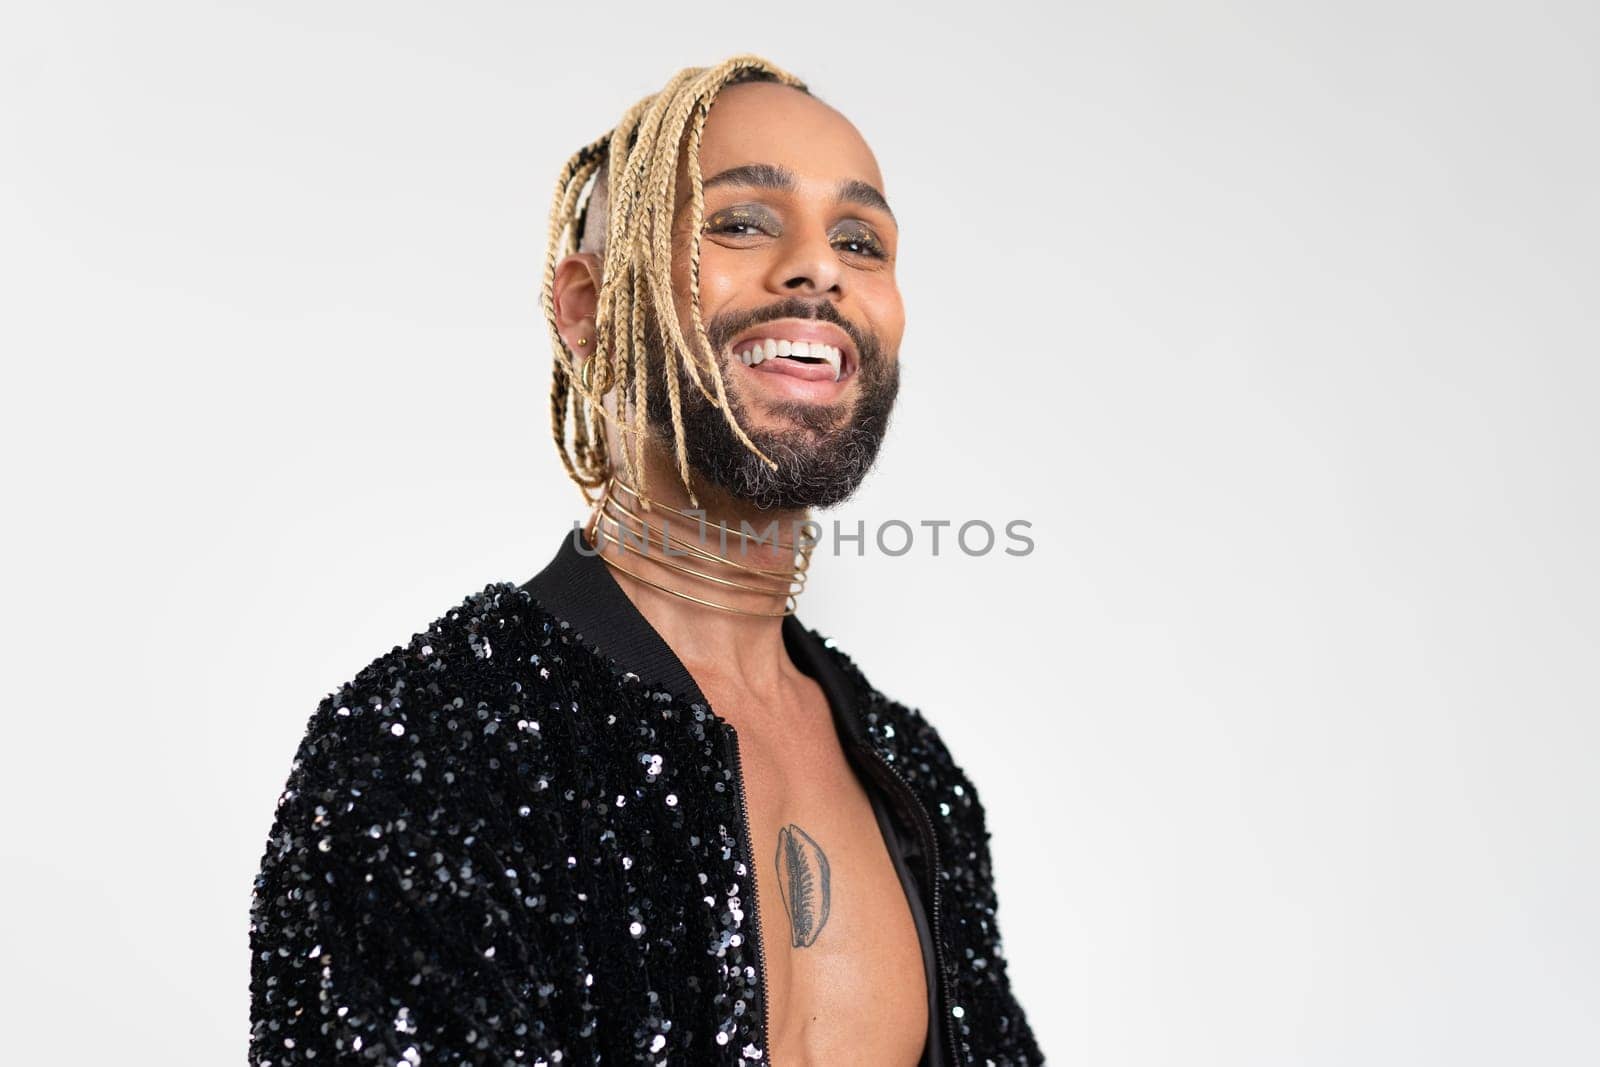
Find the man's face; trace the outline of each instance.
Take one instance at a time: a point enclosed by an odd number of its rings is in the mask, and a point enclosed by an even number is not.
[[[881,193],[883,183],[874,157],[855,128],[836,112],[803,92],[766,82],[731,86],[718,95],[705,124],[700,153],[705,198],[699,288],[703,322],[719,360],[731,411],[750,438],[780,466],[774,471],[738,441],[715,406],[683,375],[680,389],[689,458],[695,470],[734,496],[770,508],[826,507],[855,491],[877,454],[896,395],[904,311],[894,272],[898,229]],[[681,167],[675,232],[674,283],[683,333],[692,337],[689,310],[689,195],[685,166]],[[670,412],[664,388],[650,389],[647,414],[665,441],[671,438]],[[745,354],[758,347],[765,359],[747,363]]]

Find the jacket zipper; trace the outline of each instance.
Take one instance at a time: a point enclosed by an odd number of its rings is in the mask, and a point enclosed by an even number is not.
[[[873,745],[858,745],[899,784],[902,794],[920,816],[919,827],[930,862],[930,878],[932,889],[932,928],[940,1018],[936,1025],[946,1038],[946,1049],[951,1067],[959,1067],[961,1062],[957,1051],[954,1032],[947,1019],[951,997],[944,963],[941,915],[940,868],[938,845],[931,819],[903,776]],[[769,1044],[767,990],[764,944],[761,933],[755,866],[742,764],[736,729],[728,722],[727,729],[737,790],[741,843],[747,863],[751,926],[754,937],[758,994],[758,1031],[762,1053],[769,1067],[774,1067]]]
[[[949,1022],[948,1014],[951,998],[944,964],[942,925],[940,919],[940,864],[938,846],[931,819],[903,776],[874,746],[866,745],[875,761],[892,775],[921,818],[919,827],[930,857],[930,878],[932,885],[932,936],[939,993],[939,1009],[941,1016],[937,1023],[939,1030],[946,1038],[946,1049],[951,1067],[959,1067],[961,1061],[957,1051],[954,1031]]]
[[[768,1067],[773,1064],[769,1046],[767,991],[764,944],[761,933],[759,904],[757,894],[756,862],[753,850],[741,756],[736,729],[728,722],[727,729],[737,790],[741,843],[747,865],[750,928],[754,941],[758,996],[757,1015],[759,1047]]]

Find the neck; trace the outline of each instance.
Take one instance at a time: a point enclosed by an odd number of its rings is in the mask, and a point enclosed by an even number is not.
[[[806,511],[760,509],[713,486],[696,485],[699,507],[693,507],[675,469],[661,457],[646,452],[646,505],[636,493],[637,487],[619,470],[590,520],[591,535],[624,592],[684,663],[697,674],[711,674],[731,683],[760,688],[772,684],[788,665],[780,626],[801,587],[790,578],[808,559],[796,553],[796,542],[802,535]]]

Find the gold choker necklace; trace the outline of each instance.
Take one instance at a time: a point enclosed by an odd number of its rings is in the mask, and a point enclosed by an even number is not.
[[[780,617],[794,614],[798,594],[803,590],[815,539],[803,539],[797,544],[766,540],[746,523],[740,531],[697,514],[688,513],[651,499],[647,510],[662,510],[697,528],[699,544],[670,534],[670,519],[663,520],[659,530],[618,497],[617,489],[629,495],[636,504],[644,501],[636,490],[613,475],[608,479],[587,524],[586,539],[609,567],[666,593],[714,609],[741,615]],[[633,551],[710,586],[763,594],[775,600],[782,597],[782,610],[757,610],[709,600],[644,577],[638,571],[621,565],[604,547],[608,539],[623,554]],[[753,536],[758,544],[789,551],[794,565],[783,568],[761,568],[726,554],[730,534],[742,545]],[[724,565],[757,585],[709,573],[679,562],[682,558]],[[722,553],[706,548],[706,533],[715,527]],[[659,534],[662,552],[655,554],[653,536]]]

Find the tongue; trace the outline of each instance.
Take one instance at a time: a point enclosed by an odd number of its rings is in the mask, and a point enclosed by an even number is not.
[[[755,371],[789,375],[807,380],[816,380],[833,381],[835,376],[833,368],[828,362],[820,360],[811,364],[791,357],[777,356],[770,358],[751,368]]]

